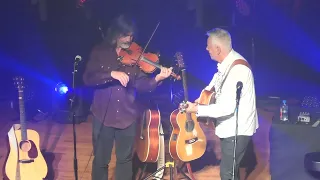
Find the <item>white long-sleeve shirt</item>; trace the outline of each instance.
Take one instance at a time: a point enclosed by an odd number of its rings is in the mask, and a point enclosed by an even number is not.
[[[221,138],[225,138],[235,136],[236,119],[236,115],[235,111],[236,107],[236,85],[238,81],[242,81],[243,86],[239,104],[238,113],[238,135],[242,135],[251,136],[255,133],[258,126],[258,120],[256,106],[256,98],[255,91],[254,80],[252,72],[249,68],[244,65],[240,64],[236,65],[230,70],[229,74],[222,87],[220,90],[220,86],[228,71],[231,65],[235,60],[240,59],[246,60],[239,54],[233,49],[223,61],[222,63],[218,64],[218,72],[214,76],[210,83],[205,89],[210,90],[214,85],[216,92],[216,103],[208,105],[198,105],[197,117],[211,117],[217,119],[216,130],[216,135]]]

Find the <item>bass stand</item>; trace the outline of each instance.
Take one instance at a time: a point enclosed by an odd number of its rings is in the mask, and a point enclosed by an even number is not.
[[[75,58],[73,70],[72,75],[73,73],[72,84],[72,89],[73,91],[70,99],[70,110],[72,113],[72,118],[73,132],[73,136],[74,154],[74,172],[75,180],[78,180],[78,171],[77,154],[77,150],[76,141],[77,143],[76,136],[75,118],[74,102],[75,100],[75,75],[78,70],[77,69],[78,64],[81,60],[82,59],[81,56],[77,55]]]

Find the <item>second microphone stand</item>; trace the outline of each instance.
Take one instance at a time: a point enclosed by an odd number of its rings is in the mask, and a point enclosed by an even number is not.
[[[236,99],[236,119],[235,136],[234,140],[233,157],[233,161],[232,176],[232,180],[234,180],[236,175],[235,176],[236,162],[236,155],[237,143],[238,127],[238,118],[239,106],[241,91],[243,86],[242,82],[238,82],[237,84]]]
[[[71,96],[69,100],[70,100],[70,110],[72,113],[72,117],[73,133],[73,137],[74,155],[74,170],[75,180],[78,180],[78,169],[77,154],[77,150],[76,141],[77,143],[76,137],[75,116],[74,103],[76,95],[75,94],[75,76],[78,70],[77,71],[77,67],[79,62],[76,58],[73,66],[73,70],[72,75],[73,73],[72,84],[72,91],[73,91]]]

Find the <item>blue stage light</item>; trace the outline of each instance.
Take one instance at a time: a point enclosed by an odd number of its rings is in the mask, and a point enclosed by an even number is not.
[[[64,83],[60,82],[56,85],[55,90],[55,91],[61,95],[66,94],[68,92],[68,88]]]

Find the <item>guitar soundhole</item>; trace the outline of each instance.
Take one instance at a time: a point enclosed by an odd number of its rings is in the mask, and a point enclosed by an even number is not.
[[[20,149],[24,152],[28,152],[31,148],[31,143],[28,142],[30,141],[21,141],[20,144]]]
[[[194,125],[195,127],[194,121],[190,120],[192,121],[187,121],[186,123],[186,127],[185,128],[187,132],[192,132],[194,128]]]
[[[37,158],[38,157],[38,153],[37,148],[34,142],[30,140],[26,141],[21,141],[19,145],[20,149],[24,152],[27,152],[28,153],[28,157],[31,159]]]

